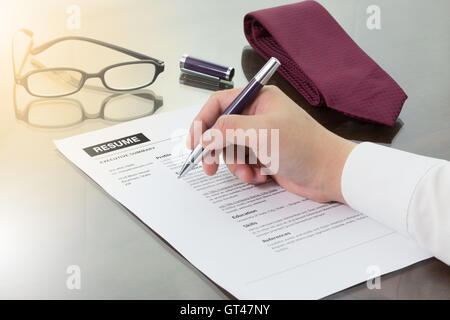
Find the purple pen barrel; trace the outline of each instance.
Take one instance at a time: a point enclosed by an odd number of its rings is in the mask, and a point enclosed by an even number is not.
[[[224,115],[233,114],[239,114],[243,111],[246,106],[250,105],[257,95],[262,87],[267,84],[269,80],[276,71],[281,64],[276,58],[272,57],[268,61],[262,68],[251,80],[247,85],[224,111],[223,113]]]
[[[245,107],[251,104],[263,86],[264,85],[254,79],[252,79],[247,85],[232,102],[228,107],[224,110],[223,115],[238,114],[242,113]]]
[[[281,64],[276,58],[272,57],[268,61],[262,68],[251,80],[243,89],[239,94],[224,111],[222,115],[238,114],[242,113],[245,107],[250,105],[256,97],[259,92],[264,85],[266,85],[269,80],[276,71]]]
[[[231,67],[227,67],[190,56],[185,53],[180,60],[180,70],[191,73],[197,75],[206,77],[210,77],[212,79],[219,79],[227,81],[231,81],[234,75],[235,70]]]

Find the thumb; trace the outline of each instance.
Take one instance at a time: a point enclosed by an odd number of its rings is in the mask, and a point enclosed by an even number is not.
[[[252,149],[257,147],[258,129],[262,128],[262,119],[260,115],[222,115],[217,120],[213,126],[202,135],[201,144],[205,149],[214,150],[221,149],[231,144],[245,146]]]

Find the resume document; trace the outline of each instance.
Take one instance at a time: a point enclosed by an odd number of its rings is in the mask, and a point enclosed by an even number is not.
[[[218,285],[239,299],[312,299],[321,298],[351,286],[407,266],[429,257],[428,253],[419,248],[410,240],[340,203],[317,203],[286,191],[270,179],[262,185],[255,186],[242,183],[222,164],[215,176],[205,176],[200,165],[181,179],[177,179],[177,172],[190,151],[185,146],[187,130],[199,107],[192,107],[144,118],[54,142],[61,153],[95,181],[108,193],[164,239],[197,268]]]

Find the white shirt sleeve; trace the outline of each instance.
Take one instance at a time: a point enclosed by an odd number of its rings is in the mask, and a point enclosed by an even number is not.
[[[421,156],[367,142],[363,142],[354,148],[347,159],[342,173],[341,184],[343,197],[349,206],[358,211],[363,213],[395,230],[416,240],[419,244],[445,263],[450,265],[450,162],[443,160]]]

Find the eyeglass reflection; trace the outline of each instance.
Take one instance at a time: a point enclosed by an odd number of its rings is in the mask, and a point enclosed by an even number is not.
[[[89,119],[101,119],[111,122],[122,122],[136,119],[152,115],[163,105],[163,98],[157,95],[152,91],[148,89],[143,89],[126,93],[96,92],[98,102],[94,113],[88,111],[85,105],[87,102],[91,108],[93,100],[83,92],[69,97],[53,98],[33,98],[29,101],[21,103],[18,95],[18,87],[14,84],[13,95],[15,114],[16,118],[34,127],[51,129],[66,128],[74,126],[83,122]],[[97,95],[101,95],[99,100]]]

